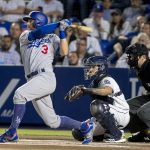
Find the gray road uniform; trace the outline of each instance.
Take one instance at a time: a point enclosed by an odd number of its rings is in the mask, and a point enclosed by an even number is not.
[[[44,120],[45,124],[53,128],[55,128],[59,127],[60,123],[60,117],[56,115],[53,106],[50,94],[54,92],[56,87],[56,80],[52,64],[56,50],[58,50],[60,42],[60,40],[58,36],[54,34],[49,34],[42,38],[31,41],[28,40],[28,35],[30,31],[27,30],[22,33],[20,37],[20,49],[23,63],[24,67],[25,75],[27,82],[16,90],[14,97],[14,104],[24,104],[28,101],[32,101],[34,107],[37,112],[42,119]]]
[[[119,128],[120,129],[124,128],[128,124],[130,119],[129,112],[129,106],[126,101],[124,95],[120,89],[119,85],[117,83],[113,78],[109,76],[106,76],[100,80],[98,79],[92,81],[91,86],[92,87],[96,88],[101,87],[105,87],[107,86],[112,88],[113,89],[113,93],[112,94],[107,96],[103,96],[93,95],[92,97],[98,101],[100,101],[99,100],[104,102],[104,107],[106,102],[107,105],[108,103],[109,109],[110,107],[109,112],[114,116],[116,123],[116,124]],[[99,123],[96,123],[96,127],[94,132],[94,136],[102,134],[104,134],[105,130]]]
[[[70,21],[66,19],[62,20],[59,22],[51,24],[48,24],[48,17],[40,11],[31,11],[28,16],[23,17],[23,19],[27,24],[27,28],[32,30],[27,30],[22,33],[19,38],[20,48],[22,60],[24,67],[25,75],[27,82],[16,90],[13,98],[14,102],[14,106],[12,119],[11,124],[9,128],[5,133],[0,135],[0,143],[11,142],[16,142],[20,139],[17,133],[17,130],[21,122],[25,112],[26,108],[26,102],[32,101],[34,107],[41,118],[42,118],[46,125],[52,128],[69,129],[76,128],[74,129],[79,129],[81,125],[81,122],[66,116],[59,116],[55,113],[50,95],[55,91],[56,85],[56,80],[55,75],[53,71],[52,63],[54,58],[55,52],[60,52],[60,55],[67,55],[68,51],[68,47],[65,33],[65,29],[71,25]],[[60,38],[54,34],[48,34],[54,32],[54,30],[59,27],[59,34]]]

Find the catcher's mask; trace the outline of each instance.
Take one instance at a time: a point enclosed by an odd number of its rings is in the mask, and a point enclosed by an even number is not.
[[[127,62],[130,67],[130,68],[134,68],[138,69],[138,60],[140,56],[145,55],[148,59],[148,50],[145,45],[136,43],[132,45],[130,45],[128,46],[125,51],[127,55]]]
[[[107,70],[108,66],[107,63],[107,59],[105,57],[101,56],[93,56],[91,57],[90,57],[84,60],[83,63],[85,67],[84,68],[84,76],[85,80],[89,80],[94,77],[101,75],[103,75],[107,74]]]

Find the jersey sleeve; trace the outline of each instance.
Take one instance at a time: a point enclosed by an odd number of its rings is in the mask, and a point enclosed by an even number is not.
[[[103,87],[108,86],[112,88],[113,86],[111,80],[111,78],[108,78],[106,77],[102,79],[99,83],[99,87]]]
[[[30,31],[27,30],[25,31],[21,34],[19,39],[20,43],[20,45],[23,45],[29,43],[28,36],[30,32]]]
[[[56,54],[57,51],[57,54],[60,50],[60,38],[55,34],[50,34],[50,36],[53,36],[53,46]]]
[[[119,92],[120,90],[119,86],[115,80],[111,77],[106,77],[102,79],[99,84],[99,87],[106,87],[107,86],[113,89],[113,93]]]

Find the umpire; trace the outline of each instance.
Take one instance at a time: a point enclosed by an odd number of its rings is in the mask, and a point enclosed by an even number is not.
[[[130,107],[130,115],[131,117],[130,122],[127,127],[131,133],[137,133],[128,138],[129,143],[130,142],[150,142],[150,134],[148,134],[148,130],[150,127],[150,60],[148,56],[148,50],[145,45],[135,43],[137,44],[130,45],[126,48],[127,60],[128,65],[135,70],[139,79],[146,90],[147,92],[147,94],[133,98],[128,100],[128,103]]]

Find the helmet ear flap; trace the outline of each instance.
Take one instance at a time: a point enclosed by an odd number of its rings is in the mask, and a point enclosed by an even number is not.
[[[36,18],[33,23],[33,27],[36,28],[40,27],[42,23],[37,19],[39,18]]]

